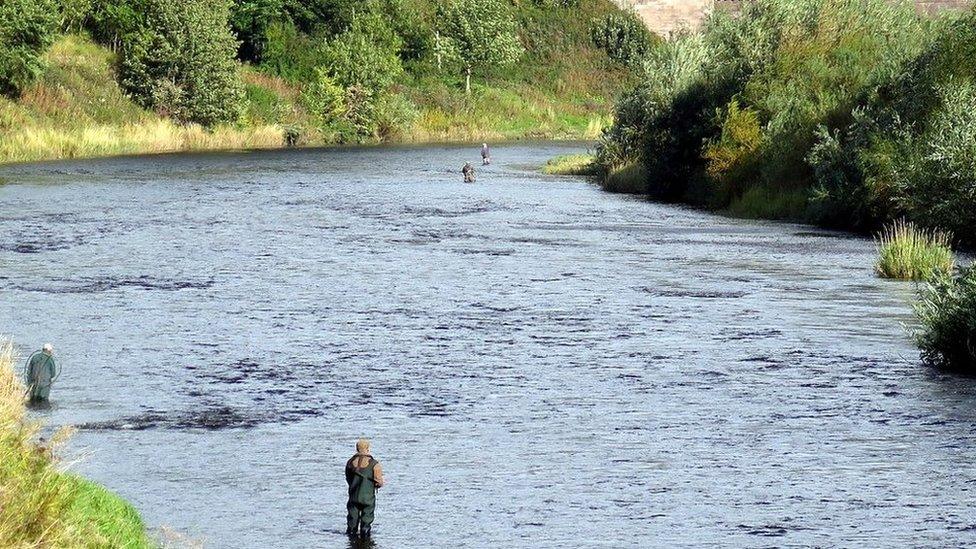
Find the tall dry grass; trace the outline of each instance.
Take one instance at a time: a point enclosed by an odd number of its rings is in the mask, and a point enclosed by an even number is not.
[[[53,159],[72,159],[124,154],[178,152],[189,151],[276,148],[284,145],[284,129],[272,125],[241,129],[230,127],[220,127],[214,130],[207,130],[197,125],[179,125],[163,119],[130,124],[87,126],[75,128],[31,127],[8,132],[0,143],[0,163],[23,162]]]

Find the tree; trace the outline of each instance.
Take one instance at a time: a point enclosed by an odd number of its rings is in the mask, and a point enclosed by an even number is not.
[[[465,90],[469,94],[472,71],[476,69],[482,70],[511,64],[517,61],[524,51],[516,33],[516,23],[507,3],[502,0],[450,0],[442,12],[446,35],[451,39],[451,44],[464,69],[466,79]]]
[[[267,40],[268,28],[280,17],[283,9],[283,0],[234,0],[231,10],[230,21],[232,28],[240,42],[239,55],[241,59],[256,62],[260,62]]]
[[[238,45],[228,25],[229,7],[226,0],[149,0],[144,27],[126,38],[119,71],[121,85],[139,104],[184,122],[193,122],[207,126],[237,120],[243,107],[244,89],[236,56]]]
[[[11,95],[18,94],[39,75],[43,67],[42,54],[53,42],[59,21],[57,8],[48,0],[2,0],[0,4],[0,93]]]

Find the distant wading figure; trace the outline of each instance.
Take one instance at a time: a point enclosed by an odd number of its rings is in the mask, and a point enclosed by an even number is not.
[[[464,178],[465,183],[475,183],[475,170],[472,164],[469,162],[463,166],[462,171]]]
[[[43,402],[49,399],[51,386],[57,375],[57,365],[53,356],[53,346],[47,342],[40,351],[34,352],[28,359],[25,370],[25,381],[28,390],[27,395],[31,402]]]
[[[347,534],[355,535],[358,529],[362,537],[369,537],[371,533],[371,525],[374,519],[376,490],[384,485],[384,481],[381,466],[370,454],[370,442],[365,439],[360,439],[356,445],[356,454],[346,463],[345,474],[349,490],[349,496],[347,506]]]
[[[487,143],[483,143],[481,154],[483,161],[483,165],[491,165],[491,156],[489,147]]]

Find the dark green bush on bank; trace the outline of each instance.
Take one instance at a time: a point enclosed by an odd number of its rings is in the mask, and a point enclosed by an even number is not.
[[[640,160],[647,169],[647,191],[656,196],[734,211],[756,211],[771,217],[798,217],[826,225],[874,231],[890,219],[905,217],[921,225],[949,229],[966,241],[973,233],[972,183],[974,176],[973,67],[976,62],[976,43],[970,15],[959,21],[933,21],[917,14],[912,3],[877,0],[759,0],[745,4],[738,18],[715,12],[705,23],[701,33],[677,36],[647,54],[643,82],[617,103],[616,124],[605,134],[599,157],[606,170]],[[764,196],[765,206],[754,202]]]
[[[933,365],[959,371],[976,374],[976,266],[962,269],[958,274],[943,273],[930,282],[921,292],[921,298],[916,305],[916,311],[922,325],[915,338],[922,351],[923,360]]]
[[[34,80],[42,69],[41,55],[53,42],[58,25],[57,11],[53,2],[49,0],[3,0],[0,4],[0,94],[16,95]]]
[[[236,59],[237,43],[228,26],[228,3],[224,0],[151,0],[147,8],[145,27],[127,37],[120,65],[120,80],[124,89],[141,105],[184,122],[193,122],[208,126],[236,120],[240,116],[244,98],[244,87],[239,74],[239,63]]]
[[[870,224],[897,217],[905,217],[922,226],[949,230],[970,246],[976,242],[976,161],[976,15],[971,13],[958,19],[944,22],[934,31],[922,53],[906,65],[902,73],[875,89],[855,108],[851,124],[832,133],[822,133],[810,159],[817,175],[815,200],[822,222],[845,225],[852,219],[864,219]]]

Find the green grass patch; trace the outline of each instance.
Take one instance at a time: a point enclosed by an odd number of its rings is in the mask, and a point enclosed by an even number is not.
[[[596,167],[594,163],[595,157],[590,154],[571,154],[559,156],[550,160],[542,167],[542,172],[546,174],[555,175],[592,176],[597,174]]]
[[[951,245],[951,237],[947,232],[920,229],[911,222],[903,221],[895,221],[881,232],[876,239],[879,257],[876,266],[876,271],[880,277],[907,280],[927,280],[938,274],[951,272],[956,264]]]
[[[646,194],[647,190],[647,181],[648,175],[646,170],[642,164],[637,162],[633,162],[622,167],[613,169],[609,171],[601,182],[601,187],[610,192],[634,194]]]

